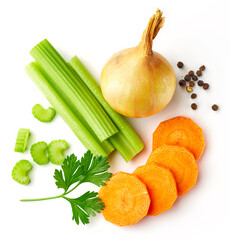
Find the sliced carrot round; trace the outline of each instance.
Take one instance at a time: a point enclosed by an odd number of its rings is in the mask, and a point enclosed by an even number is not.
[[[184,147],[190,151],[194,156],[196,160],[199,159],[202,153],[205,146],[204,138],[202,129],[194,122],[189,118],[179,116],[165,121],[160,123],[156,130],[154,131],[153,136],[153,142],[152,144],[153,150],[164,144],[172,145],[176,145]]]
[[[155,164],[149,164],[151,165],[146,165],[138,167],[133,173],[135,175],[139,178],[146,184],[150,197],[151,201],[148,213],[148,215],[157,215],[171,208],[177,198],[177,189],[175,180],[173,175],[170,170],[164,167],[159,166]]]
[[[98,194],[99,197],[103,202],[105,206],[104,210],[101,211],[103,215],[106,220],[119,226],[123,226],[132,225],[136,223],[146,216],[149,208],[150,202],[150,198],[146,187],[144,183],[138,178],[134,175],[122,172],[118,172],[112,176],[105,186],[101,187]]]
[[[177,185],[178,195],[182,195],[184,194],[193,187],[196,183],[198,172],[198,167],[194,157],[193,154],[183,147],[166,145],[164,145],[160,147],[153,151],[148,159],[146,164],[150,164],[150,165],[154,163],[168,168],[171,170],[175,178],[176,182]]]

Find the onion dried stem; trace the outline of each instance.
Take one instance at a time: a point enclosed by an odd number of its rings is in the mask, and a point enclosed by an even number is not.
[[[147,27],[143,33],[141,43],[138,45],[144,48],[146,53],[148,54],[152,54],[153,53],[152,48],[152,43],[154,39],[157,35],[160,29],[163,27],[164,23],[165,17],[162,17],[163,13],[161,10],[157,9],[156,13],[151,17],[148,23]]]

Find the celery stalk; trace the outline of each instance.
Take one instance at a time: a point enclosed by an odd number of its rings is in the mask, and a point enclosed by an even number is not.
[[[38,87],[43,93],[47,99],[57,112],[63,119],[86,148],[92,151],[95,155],[99,155],[106,156],[111,152],[113,148],[110,142],[106,140],[102,144],[98,138],[92,135],[92,130],[87,129],[88,125],[83,125],[86,124],[80,121],[76,115],[77,112],[73,113],[71,107],[68,106],[67,98],[64,99],[62,98],[64,95],[60,93],[56,85],[54,83],[52,86],[52,80],[45,72],[38,63],[33,62],[26,66],[25,70],[30,77]],[[82,121],[82,119],[84,118],[80,117]]]
[[[108,139],[105,140],[101,142],[95,133],[84,118],[79,112],[73,104],[69,99],[69,98],[65,96],[55,84],[54,81],[53,83],[51,78],[50,81],[50,82],[56,91],[59,96],[61,97],[72,112],[84,126],[91,135],[101,146],[104,150],[106,152],[107,156],[115,149],[110,140]]]
[[[101,142],[95,133],[87,122],[84,118],[76,108],[70,100],[58,87],[52,79],[47,76],[46,78],[53,87],[56,92],[61,98],[72,112],[77,118],[84,126],[94,139],[99,143],[106,153],[108,156],[114,149],[114,147],[111,142],[107,139]]]
[[[65,95],[68,96],[73,104],[85,119],[91,127],[101,141],[102,141],[117,133],[118,131],[116,127],[100,105],[93,96],[89,90],[82,82],[75,78],[79,77],[73,73],[69,66],[63,58],[49,42],[49,41],[45,39],[34,47],[30,52],[30,53],[39,64],[52,79]]]
[[[119,133],[110,137],[109,139],[115,147],[120,153],[127,162],[130,160],[144,148],[144,144],[136,133],[125,119],[120,114],[113,110],[103,97],[100,86],[82,63],[78,58],[79,57],[74,56],[69,62],[69,64],[73,69],[88,88],[91,92],[107,113],[114,123],[119,131]],[[77,77],[75,82],[78,81]]]

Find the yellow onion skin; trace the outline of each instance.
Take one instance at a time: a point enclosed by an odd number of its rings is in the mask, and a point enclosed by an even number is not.
[[[166,58],[154,51],[147,53],[143,52],[142,46],[136,46],[138,47],[126,49],[113,55],[105,65],[101,74],[101,87],[103,95],[113,109],[123,115],[130,117],[137,118],[148,117],[162,110],[170,101],[174,95],[176,84],[176,76],[174,70]]]
[[[111,57],[105,65],[102,70],[100,79],[102,92],[106,100],[114,110],[125,116],[136,118],[148,117],[162,110],[171,100],[174,94],[176,86],[176,76],[173,68],[167,60],[167,59],[158,53],[152,50],[152,42],[161,28],[163,27],[164,21],[163,13],[158,8],[157,11],[150,19],[148,25],[143,34],[142,39],[138,46],[126,49],[115,54]]]

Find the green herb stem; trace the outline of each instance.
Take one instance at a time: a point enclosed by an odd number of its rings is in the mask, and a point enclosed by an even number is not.
[[[75,190],[82,182],[80,181],[79,180],[78,184],[77,184],[71,189],[64,194],[64,196]]]
[[[54,199],[61,198],[66,198],[63,196],[65,196],[76,189],[81,183],[82,182],[78,182],[78,184],[76,184],[76,186],[72,188],[72,189],[68,191],[63,193],[63,194],[51,197],[40,198],[30,199],[22,199],[19,201],[24,202],[37,201],[41,201]]]
[[[64,194],[60,194],[62,195],[59,195],[51,197],[40,198],[30,199],[22,199],[19,201],[24,202],[39,201],[41,201],[48,200],[60,198],[64,196]]]

